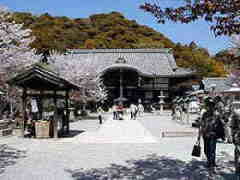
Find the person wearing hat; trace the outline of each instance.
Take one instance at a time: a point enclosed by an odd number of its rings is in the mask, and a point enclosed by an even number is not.
[[[220,96],[216,96],[214,99],[216,112],[216,116],[220,119],[224,126],[224,135],[225,143],[232,143],[231,128],[230,129],[229,114],[230,114],[228,109],[226,108],[222,99]]]
[[[203,137],[204,147],[204,153],[207,159],[207,167],[214,172],[214,169],[216,165],[215,161],[216,157],[216,144],[217,140],[216,129],[215,130],[216,124],[216,119],[214,114],[215,108],[215,104],[212,98],[211,97],[207,97],[204,101],[205,108],[206,110],[203,114],[201,118],[199,132],[199,137],[198,135],[199,141],[201,136]]]
[[[176,120],[176,111],[177,103],[176,105],[177,98],[176,98],[172,100],[171,107],[171,114],[172,120]]]
[[[224,104],[221,97],[220,96],[216,96],[214,99],[216,111],[218,112],[222,119],[223,113],[224,115],[224,111],[225,109]]]

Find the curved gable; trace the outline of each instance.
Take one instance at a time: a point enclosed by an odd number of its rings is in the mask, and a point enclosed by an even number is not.
[[[82,49],[77,50],[72,50],[71,55],[81,61],[84,65],[88,64],[89,68],[96,70],[96,73],[100,73],[106,71],[109,67],[113,67],[113,68],[117,67],[116,62],[119,58],[123,58],[127,62],[123,63],[130,68],[132,68],[138,71],[138,73],[151,76],[153,75],[162,76],[167,76],[165,77],[177,75],[176,71],[178,68],[176,64],[175,60],[172,54],[169,49],[96,49],[92,50]],[[180,75],[185,75],[189,74],[189,71],[185,71],[182,67]]]

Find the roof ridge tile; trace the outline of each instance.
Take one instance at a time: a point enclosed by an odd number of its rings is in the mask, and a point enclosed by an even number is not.
[[[130,52],[139,53],[147,53],[145,52],[151,53],[149,52],[154,53],[164,53],[169,54],[167,53],[172,53],[171,50],[173,49],[169,48],[165,48],[151,49],[150,48],[144,49],[135,49],[131,48],[133,49],[70,49],[69,48],[68,53],[76,54],[87,53],[132,53]]]

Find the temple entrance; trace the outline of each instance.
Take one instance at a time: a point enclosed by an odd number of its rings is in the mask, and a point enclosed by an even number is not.
[[[104,85],[107,87],[109,96],[109,98],[108,96],[109,102],[113,102],[113,100],[119,98],[121,95],[121,90],[122,92],[122,96],[127,99],[124,104],[127,105],[132,102],[133,102],[137,103],[139,98],[141,97],[141,91],[139,87],[139,74],[136,70],[132,69],[124,68],[116,68],[114,69],[109,69],[103,73],[101,77],[102,77]]]

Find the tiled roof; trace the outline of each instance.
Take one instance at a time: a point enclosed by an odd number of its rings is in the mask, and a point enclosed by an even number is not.
[[[175,60],[172,53],[170,49],[95,49],[91,50],[87,49],[80,49],[78,50],[71,50],[67,56],[73,56],[83,63],[83,65],[89,64],[91,69],[95,68],[97,73],[100,73],[104,71],[109,68],[120,66],[122,65],[115,62],[120,58],[123,58],[126,62],[124,66],[128,66],[136,70],[142,74],[150,76],[154,75],[161,76],[187,76],[193,73],[192,71],[185,69],[177,67]]]
[[[212,84],[213,85],[215,85],[215,92],[222,92],[232,87],[227,83],[227,78],[222,78],[218,77],[220,78],[204,78],[202,81],[204,85],[206,91],[211,91]]]
[[[8,84],[30,89],[41,90],[63,90],[80,89],[80,86],[77,85],[61,77],[56,73],[52,71],[50,71],[46,68],[43,66],[37,64],[32,66],[28,69],[18,74],[14,77],[7,81]]]

